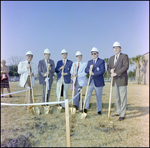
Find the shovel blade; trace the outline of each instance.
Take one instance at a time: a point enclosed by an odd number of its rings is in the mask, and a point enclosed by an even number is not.
[[[42,113],[44,114],[48,114],[50,110],[50,107],[48,106],[43,106]]]
[[[61,105],[60,107],[59,105],[57,108],[57,113],[60,113],[62,109]]]
[[[39,107],[32,107],[32,113],[35,115],[39,115],[40,114],[40,110]]]
[[[70,109],[71,114],[73,114],[73,116],[76,112],[76,108],[72,107]]]
[[[84,112],[84,113],[81,114],[81,119],[85,119],[87,115],[88,114]]]

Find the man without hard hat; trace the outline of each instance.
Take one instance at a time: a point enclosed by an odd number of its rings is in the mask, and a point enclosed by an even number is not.
[[[87,66],[85,70],[86,73],[90,73],[91,75],[89,87],[88,91],[87,96],[84,112],[87,113],[87,110],[88,112],[91,96],[91,95],[94,89],[95,89],[96,95],[97,109],[97,113],[100,115],[102,115],[102,100],[103,86],[105,85],[104,82],[103,74],[105,73],[105,62],[104,60],[99,58],[99,52],[97,48],[95,47],[93,47],[91,51],[92,59],[93,60],[88,61],[88,62]],[[93,65],[92,73],[90,70],[90,66]]]
[[[58,102],[60,95],[59,97],[60,93],[60,87],[62,87],[61,84],[61,76],[63,76],[63,82],[62,82],[64,90],[63,91],[63,102],[66,98],[67,100],[67,97],[69,85],[71,81],[71,76],[70,72],[71,68],[73,62],[72,61],[67,59],[68,53],[64,48],[61,52],[62,58],[63,59],[58,61],[56,66],[55,71],[58,74],[57,78],[57,82],[56,91],[57,100]],[[65,103],[63,103],[62,106],[63,109],[65,109]],[[62,72],[63,69],[63,74]]]
[[[113,76],[113,88],[115,103],[115,113],[112,117],[121,115],[120,116],[118,120],[120,121],[124,120],[125,116],[126,109],[127,95],[127,90],[128,78],[127,71],[129,67],[129,62],[128,55],[126,54],[121,53],[121,47],[120,43],[116,41],[113,45],[113,50],[115,54],[116,55],[111,56],[109,61],[108,70],[108,71],[111,75],[112,78]]]
[[[45,97],[46,89],[47,89],[47,94],[46,93],[47,97],[46,102],[49,102],[49,99],[51,88],[53,81],[53,75],[55,71],[55,64],[53,60],[51,59],[50,58],[51,55],[49,50],[47,47],[44,51],[44,59],[40,60],[38,66],[39,80],[39,84],[42,84],[43,86],[43,92],[42,101],[45,102]],[[48,78],[48,84],[46,88],[47,76]],[[48,104],[47,105],[48,107]]]
[[[87,80],[86,76],[87,74],[85,73],[85,69],[87,65],[87,63],[82,61],[82,53],[79,51],[76,52],[76,57],[77,61],[73,63],[72,67],[71,68],[71,74],[73,78],[75,83],[74,84],[75,88],[75,92],[74,97],[80,90],[80,88],[81,90],[83,86],[87,86]],[[73,104],[73,105],[76,109],[77,110],[81,110],[80,101],[80,95],[79,95],[74,99]],[[75,67],[75,74],[74,71],[74,65]]]
[[[24,88],[31,87],[30,76],[31,74],[32,83],[32,87],[36,86],[35,85],[35,76],[34,78],[35,71],[35,67],[33,63],[31,62],[33,57],[33,55],[31,51],[27,51],[29,52],[26,52],[26,59],[25,61],[21,61],[18,65],[18,74],[20,74],[20,78],[19,85],[22,87],[26,87]],[[25,100],[25,104],[29,103],[28,102],[28,90],[26,93]],[[33,103],[32,98],[32,89],[30,92],[30,103]],[[25,106],[25,109],[27,109],[27,106]]]

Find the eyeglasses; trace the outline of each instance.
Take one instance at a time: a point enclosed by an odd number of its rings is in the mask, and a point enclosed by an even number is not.
[[[91,55],[96,55],[98,53],[91,53]]]

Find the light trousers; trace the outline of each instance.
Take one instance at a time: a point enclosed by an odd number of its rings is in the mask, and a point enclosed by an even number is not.
[[[60,101],[61,101],[61,97],[60,96],[61,96],[60,87],[62,87],[61,82],[61,77],[57,82],[56,92],[57,102],[58,100]],[[63,100],[64,102],[66,98],[67,99],[68,90],[69,86],[69,84],[67,84],[63,81],[65,80],[63,78],[62,84],[64,85],[63,96]],[[65,107],[65,103],[62,103],[62,107],[66,108]],[[60,98],[60,100],[59,100],[59,96]]]
[[[25,104],[29,104],[28,103],[28,99],[31,99],[29,101],[29,103],[33,103],[32,98],[32,91],[30,88],[30,98],[29,97],[29,91],[26,91],[25,100]],[[29,75],[28,77],[24,87],[27,89],[27,87],[30,87],[31,88],[30,77]],[[27,108],[27,106],[26,105],[23,107]]]
[[[78,107],[79,111],[81,107],[80,106],[80,94],[75,98],[74,98],[73,105]],[[83,88],[79,85],[78,80],[76,77],[75,86],[75,92],[74,97],[79,91],[81,91],[79,90]]]
[[[92,80],[89,86],[87,96],[85,107],[85,109],[87,109],[88,111],[89,108],[91,96],[94,89],[95,89],[96,97],[97,111],[97,112],[102,111],[102,99],[103,87],[96,87],[93,80]]]
[[[114,83],[113,90],[114,94],[115,108],[115,114],[120,114],[120,117],[125,117],[126,108],[127,98],[127,86],[120,86],[118,87],[114,79]]]

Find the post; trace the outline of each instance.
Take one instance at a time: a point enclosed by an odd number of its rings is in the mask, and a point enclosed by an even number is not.
[[[68,103],[68,99],[65,99],[66,103],[65,101],[65,111],[66,125],[66,137],[67,143],[67,147],[70,147],[70,132],[69,119],[69,110]]]

